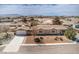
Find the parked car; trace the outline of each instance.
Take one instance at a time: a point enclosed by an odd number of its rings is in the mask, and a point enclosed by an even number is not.
[[[79,38],[76,38],[76,42],[79,42]]]

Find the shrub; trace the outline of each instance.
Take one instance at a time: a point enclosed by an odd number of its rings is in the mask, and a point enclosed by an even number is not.
[[[71,40],[74,40],[76,35],[76,32],[71,28],[69,29],[67,29],[64,34],[65,36]]]
[[[41,40],[43,40],[43,37],[40,37]]]
[[[37,43],[40,43],[42,41],[38,38],[36,38],[33,40]]]
[[[58,40],[58,37],[55,37],[55,40]]]
[[[64,39],[60,38],[61,41],[64,41],[62,40]]]
[[[41,43],[43,39],[43,37],[39,37],[41,38],[36,38],[33,40],[37,43]]]

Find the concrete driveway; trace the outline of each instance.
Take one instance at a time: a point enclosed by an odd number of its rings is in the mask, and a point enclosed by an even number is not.
[[[15,36],[13,40],[4,48],[3,52],[8,52],[6,53],[11,52],[17,52],[19,50],[20,46],[22,43],[24,39],[24,36]]]

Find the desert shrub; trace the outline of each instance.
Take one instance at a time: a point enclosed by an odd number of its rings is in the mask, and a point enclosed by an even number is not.
[[[42,40],[45,38],[41,37],[39,38]]]
[[[33,40],[37,43],[40,43],[41,41],[41,39],[40,38],[36,38]]]

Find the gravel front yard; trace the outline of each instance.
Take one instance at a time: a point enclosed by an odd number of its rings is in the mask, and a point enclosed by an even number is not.
[[[26,36],[26,37],[23,43],[28,44],[37,44],[34,42],[34,38],[38,38],[43,37],[42,43],[40,44],[44,44],[57,43],[69,43],[74,42],[68,39],[64,36],[34,36],[36,37],[32,36]],[[59,39],[54,39],[57,37]],[[60,39],[61,38],[63,39]]]

